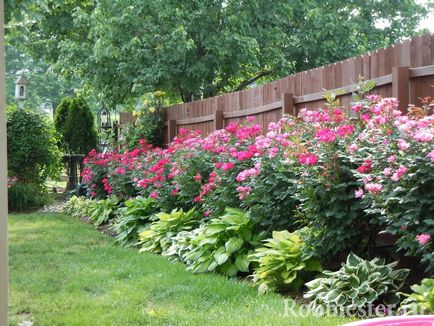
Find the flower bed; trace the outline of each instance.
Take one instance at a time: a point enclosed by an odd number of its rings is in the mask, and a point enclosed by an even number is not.
[[[434,144],[434,116],[427,102],[420,108],[412,107],[405,116],[398,109],[398,100],[377,95],[368,95],[354,103],[350,109],[342,108],[332,96],[324,108],[315,111],[301,110],[298,117],[285,117],[275,123],[271,123],[265,132],[250,116],[246,124],[232,124],[203,138],[199,132],[180,129],[180,135],[166,148],[153,148],[142,141],[137,148],[131,151],[114,150],[103,154],[92,151],[87,158],[83,177],[88,186],[91,197],[99,200],[114,195],[121,203],[130,201],[146,198],[147,216],[136,216],[133,229],[117,229],[124,237],[122,241],[141,246],[141,242],[150,247],[156,229],[171,233],[157,237],[164,240],[162,253],[186,262],[193,271],[219,271],[229,275],[249,273],[260,266],[260,270],[267,270],[266,275],[255,273],[255,280],[262,279],[261,284],[283,284],[302,279],[298,271],[306,269],[308,259],[319,259],[323,266],[336,270],[351,252],[369,260],[375,256],[375,240],[380,229],[397,236],[396,247],[401,253],[418,258],[426,276],[432,276],[434,269],[433,243],[431,239],[434,234]],[[267,237],[266,246],[276,243],[282,255],[291,255],[295,252],[305,258],[298,258],[296,271],[292,267],[273,269],[263,265],[269,259],[253,254]],[[114,218],[118,225],[131,225],[131,212],[124,208]],[[188,227],[175,218],[187,213],[194,215],[193,222],[189,216]],[[374,288],[370,294],[370,302],[378,302],[382,300]],[[293,251],[284,246],[294,246],[295,237],[301,237]],[[284,238],[272,231],[288,230]],[[175,210],[162,220],[158,212],[168,213]],[[319,264],[305,272],[321,270]],[[394,294],[400,285],[392,285]],[[302,284],[295,284],[292,288],[301,288]],[[128,224],[122,219],[128,215]],[[132,238],[126,241],[125,234]],[[290,263],[296,258],[286,259]]]

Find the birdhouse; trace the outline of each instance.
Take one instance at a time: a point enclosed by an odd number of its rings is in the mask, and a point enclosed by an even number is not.
[[[28,86],[30,83],[23,75],[19,76],[15,82],[15,99],[18,100],[26,100],[28,97]]]

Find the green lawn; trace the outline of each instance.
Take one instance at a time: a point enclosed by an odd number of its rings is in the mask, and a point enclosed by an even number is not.
[[[342,325],[346,319],[285,316],[284,298],[276,294],[260,295],[246,282],[230,280],[222,276],[210,274],[195,275],[187,272],[182,264],[171,264],[162,256],[140,253],[134,249],[124,249],[114,244],[112,240],[82,222],[60,214],[34,214],[10,215],[9,231],[10,247],[10,324],[15,325],[24,320],[32,320],[35,325],[223,325]]]

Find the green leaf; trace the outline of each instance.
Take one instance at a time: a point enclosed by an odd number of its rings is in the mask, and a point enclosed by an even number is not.
[[[250,263],[248,259],[247,255],[238,255],[235,260],[235,264],[238,270],[242,272],[249,272],[249,265]]]
[[[225,247],[227,255],[230,255],[241,248],[244,242],[244,240],[240,238],[235,237],[231,237],[225,244]]]

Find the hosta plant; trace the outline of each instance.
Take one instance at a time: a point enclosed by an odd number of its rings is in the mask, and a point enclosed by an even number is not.
[[[203,232],[207,225],[203,224],[196,228],[190,231],[182,231],[176,234],[171,240],[171,244],[169,248],[162,253],[165,256],[172,262],[179,261],[186,263],[185,257],[188,252],[192,250],[194,245],[190,242]]]
[[[289,290],[294,290],[298,291],[304,284],[308,277],[312,277],[313,272],[318,272],[322,271],[321,265],[318,259],[314,258],[310,255],[304,255],[303,250],[304,242],[299,232],[290,233],[286,230],[282,231],[274,231],[271,238],[265,240],[265,244],[255,250],[255,253],[249,256],[249,260],[258,264],[252,277],[254,282],[258,287],[259,292],[265,292],[270,289]]]
[[[110,196],[106,199],[102,199],[97,201],[89,201],[90,205],[88,211],[89,218],[93,222],[95,226],[99,226],[106,223],[111,219],[115,218],[119,203],[119,199],[115,196]]]
[[[147,228],[151,222],[156,211],[156,202],[151,198],[145,198],[139,195],[138,197],[130,199],[124,202],[124,207],[119,208],[116,222],[111,229],[117,234],[115,240],[122,245],[126,247],[138,245],[139,234]]]
[[[224,215],[220,217],[213,219],[197,237],[191,240],[192,250],[184,256],[185,262],[189,265],[187,269],[194,272],[216,271],[230,276],[234,276],[239,272],[248,272],[250,263],[248,257],[248,255],[253,253],[253,249],[260,244],[261,236],[253,233],[254,224],[249,217],[248,214],[241,210],[232,208],[226,208]]]
[[[194,209],[185,212],[181,209],[174,210],[170,213],[166,213],[162,212],[155,215],[157,220],[151,224],[149,229],[141,232],[139,236],[141,247],[140,251],[156,253],[164,253],[172,244],[172,238],[181,231],[186,231],[191,230],[196,227],[199,221]]]
[[[434,314],[434,279],[430,279],[426,278],[428,279],[423,279],[420,285],[415,285],[411,286],[413,293],[409,295],[405,295],[408,297],[401,303],[400,311],[406,314]]]
[[[93,201],[84,197],[82,197],[72,196],[64,205],[62,209],[63,213],[77,218],[82,218],[88,215],[88,211],[91,206]]]
[[[399,300],[398,292],[409,272],[409,269],[395,269],[397,262],[385,264],[383,259],[378,258],[368,261],[361,258],[351,253],[347,258],[341,269],[335,272],[329,271],[322,272],[324,276],[311,281],[306,284],[309,290],[304,297],[312,300],[314,304],[328,308],[333,308],[360,309],[375,304],[396,305]]]

